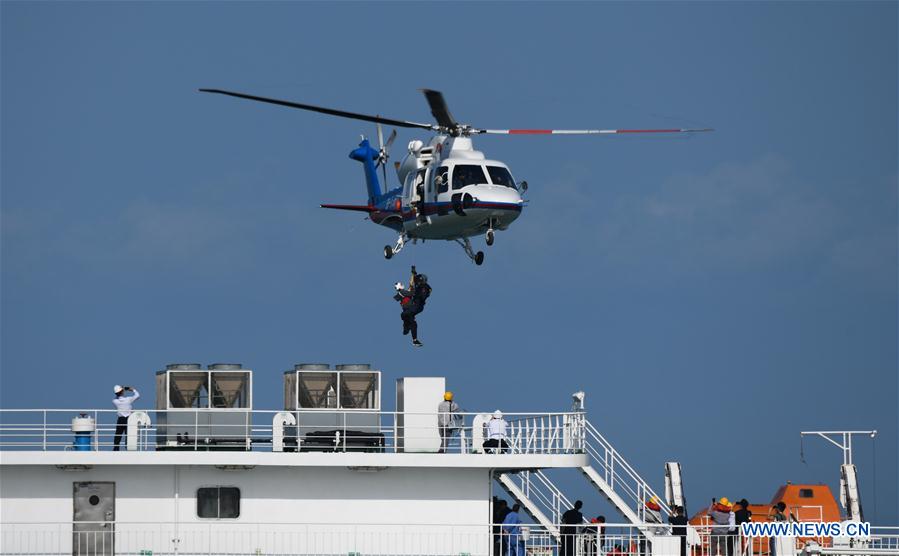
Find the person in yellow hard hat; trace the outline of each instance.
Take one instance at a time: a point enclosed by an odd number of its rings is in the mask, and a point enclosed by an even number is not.
[[[731,556],[733,544],[730,540],[730,537],[736,528],[735,523],[735,516],[732,510],[733,505],[725,496],[716,501],[713,497],[708,513],[711,523],[711,556]]]
[[[438,424],[440,429],[441,441],[440,453],[445,453],[449,447],[450,439],[461,429],[462,417],[458,404],[453,401],[453,393],[446,390],[443,401],[438,404]]]

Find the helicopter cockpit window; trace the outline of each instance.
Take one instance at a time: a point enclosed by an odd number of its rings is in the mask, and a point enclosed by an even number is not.
[[[448,191],[449,187],[449,182],[448,169],[446,166],[442,166],[437,169],[435,176],[435,187],[438,193],[444,193]]]
[[[488,166],[487,169],[493,184],[498,185],[515,188],[515,183],[508,169],[501,167]]]
[[[452,185],[453,190],[460,189],[468,185],[477,184],[481,184],[488,183],[482,167],[477,165],[457,165],[453,168]]]

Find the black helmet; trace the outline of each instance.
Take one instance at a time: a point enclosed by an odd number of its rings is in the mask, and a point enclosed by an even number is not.
[[[427,283],[428,280],[426,275],[424,274],[418,274],[416,280],[421,282],[423,283]]]

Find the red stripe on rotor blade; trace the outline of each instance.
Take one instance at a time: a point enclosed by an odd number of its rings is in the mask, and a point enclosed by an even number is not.
[[[552,134],[553,130],[528,129],[527,129],[517,129],[513,130],[508,130],[508,134]]]

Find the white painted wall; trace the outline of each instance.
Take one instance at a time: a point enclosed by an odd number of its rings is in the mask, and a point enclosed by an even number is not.
[[[63,470],[47,466],[0,466],[0,516],[4,522],[71,522],[73,483],[83,481],[112,481],[116,483],[116,521],[157,522],[161,521],[200,522],[207,521],[196,517],[196,490],[203,486],[235,486],[241,489],[241,516],[235,522],[442,524],[490,523],[490,486],[488,469],[434,468],[391,468],[374,472],[355,471],[344,468],[257,467],[249,470],[224,470],[203,466],[105,466],[81,471]],[[176,504],[176,469],[178,477],[178,500]]]
[[[401,414],[398,418],[397,441],[402,451],[407,453],[422,452],[436,453],[439,449],[441,442],[438,426],[438,406],[442,402],[445,389],[445,377],[404,377],[397,380],[397,395],[396,404],[397,412]]]
[[[300,553],[322,551],[336,553],[386,551],[400,554],[457,553],[485,554],[489,552],[490,488],[489,469],[429,468],[390,468],[375,472],[361,472],[344,468],[262,467],[246,470],[223,470],[208,466],[133,465],[99,466],[89,470],[62,470],[52,466],[0,465],[0,520],[3,540],[0,552],[15,552],[36,539],[48,544],[47,551],[71,550],[71,526],[51,524],[73,520],[73,483],[84,481],[111,481],[116,483],[116,548],[117,552],[172,551],[172,538],[179,538],[178,550],[190,552]],[[196,490],[204,486],[235,486],[241,489],[241,516],[234,520],[209,520],[196,517]],[[156,523],[177,522],[175,526],[134,525],[128,522]],[[17,526],[17,521],[47,525]],[[388,523],[391,527],[367,525]]]

